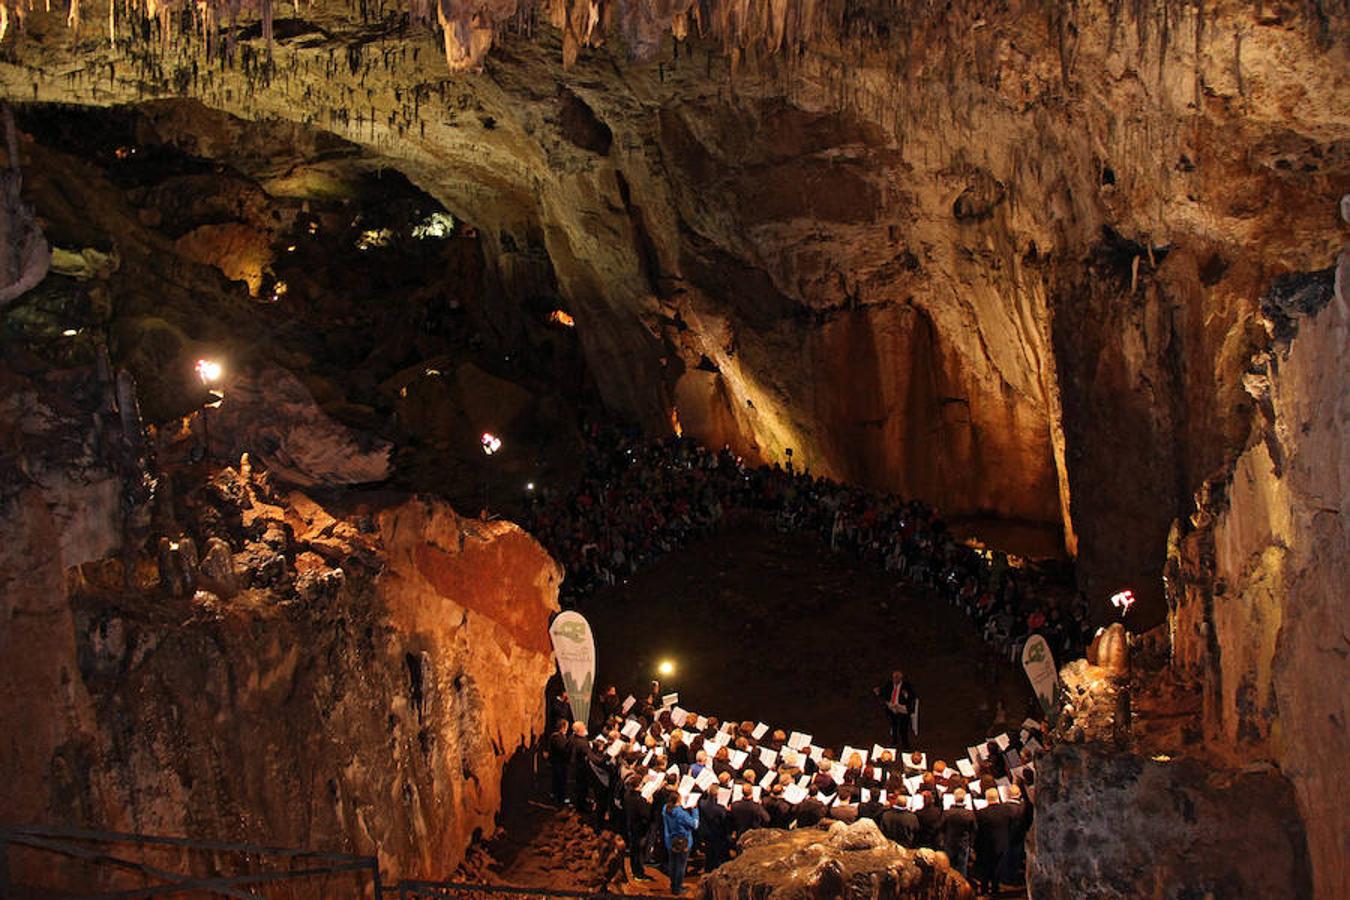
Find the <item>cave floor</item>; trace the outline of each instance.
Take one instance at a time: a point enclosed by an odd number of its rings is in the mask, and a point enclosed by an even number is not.
[[[888,680],[892,667],[902,667],[920,695],[920,733],[914,747],[951,760],[972,743],[1022,720],[1034,699],[1020,670],[985,647],[968,616],[943,601],[830,550],[813,536],[780,533],[750,517],[737,517],[716,534],[669,555],[636,576],[590,598],[580,609],[592,623],[597,643],[598,685],[615,684],[621,696],[644,689],[663,658],[676,663],[675,675],[664,680],[665,689],[678,691],[683,708],[721,717],[762,721],[773,727],[806,731],[825,746],[888,744],[887,718],[870,687]]]

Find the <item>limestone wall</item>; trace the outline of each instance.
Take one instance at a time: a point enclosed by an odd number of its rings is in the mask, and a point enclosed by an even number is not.
[[[1292,804],[1289,783],[1274,772],[1258,772],[1216,777],[1207,765],[1196,760],[1138,757],[1099,746],[1064,745],[1038,761],[1034,845],[1028,873],[1031,897],[1042,898],[1155,898],[1188,896],[1306,898],[1312,888],[1302,830],[1286,816]]]
[[[174,550],[161,545],[160,565],[137,551],[120,470],[109,462],[60,455],[82,434],[97,444],[107,434],[84,430],[34,387],[26,413],[48,409],[46,449],[6,442],[6,459],[30,474],[7,488],[0,524],[3,533],[0,716],[9,724],[1,745],[0,809],[6,822],[68,825],[378,855],[387,876],[447,877],[476,833],[493,830],[504,763],[539,734],[544,724],[543,686],[552,669],[546,622],[555,605],[560,571],[537,543],[509,523],[464,521],[439,500],[390,498],[360,508],[332,509],[274,485],[269,476],[230,469],[178,498],[192,513]],[[202,548],[200,564],[185,568],[193,583],[158,576],[190,540]]]
[[[622,15],[597,26],[605,43],[585,48],[568,28],[491,29],[491,52],[449,78],[442,47],[420,30],[385,34],[369,47],[350,8],[318,2],[272,48],[276,68],[202,65],[196,45],[85,42],[76,67],[62,16],[33,11],[0,70],[10,96],[94,105],[183,95],[236,114],[328,129],[382,155],[482,232],[497,297],[485,305],[504,334],[522,326],[521,298],[554,287],[571,312],[602,398],[660,432],[676,417],[698,435],[781,461],[788,447],[819,471],[921,494],[953,514],[987,513],[1061,524],[1093,599],[1128,585],[1140,595],[1140,622],[1160,622],[1165,610],[1157,581],[1168,522],[1187,511],[1190,494],[1244,435],[1247,409],[1237,386],[1252,344],[1255,302],[1274,273],[1309,267],[1336,247],[1316,202],[1346,170],[1344,10],[1319,4],[1252,5],[1226,2],[1194,4],[872,4],[864,15],[817,12],[770,29],[711,28],[732,45],[677,27],[678,43],[664,33],[687,9],[631,29]],[[931,325],[926,358],[907,337],[914,309]],[[915,434],[908,423],[936,403],[943,413],[927,433]],[[184,141],[198,132],[184,106],[163,105],[164,119],[183,118]],[[851,372],[817,381],[810,372],[823,359]],[[1116,464],[1125,441],[1133,462]]]
[[[1237,458],[1229,477],[1216,481],[1205,493],[1190,526],[1173,550],[1174,604],[1174,666],[1203,690],[1204,730],[1210,746],[1236,760],[1271,759],[1292,782],[1307,830],[1318,896],[1342,896],[1350,889],[1344,837],[1350,824],[1337,795],[1348,773],[1337,748],[1346,740],[1347,696],[1339,687],[1350,675],[1345,649],[1347,532],[1343,515],[1350,477],[1345,450],[1346,427],[1350,419],[1350,369],[1347,365],[1347,252],[1342,253],[1334,280],[1330,271],[1285,282],[1267,299],[1267,320],[1276,338],[1272,350],[1255,360],[1246,379],[1262,413],[1249,447]]]

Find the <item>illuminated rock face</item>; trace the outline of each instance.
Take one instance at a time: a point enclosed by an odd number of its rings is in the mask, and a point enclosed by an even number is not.
[[[67,418],[59,407],[47,421],[51,457],[27,457],[30,477],[6,487],[1,518],[4,628],[1,634],[0,715],[26,726],[7,730],[2,748],[7,773],[0,795],[6,821],[45,822],[379,855],[387,875],[447,877],[477,831],[493,831],[505,761],[543,729],[543,685],[552,668],[546,623],[555,606],[560,571],[537,543],[509,523],[464,521],[439,501],[414,498],[345,514],[272,486],[271,478],[226,470],[187,500],[196,517],[185,524],[203,556],[179,591],[161,591],[154,561],[137,555],[121,472],[113,460],[58,457],[88,417]],[[63,527],[73,503],[80,507],[80,529]],[[115,432],[105,430],[97,445],[118,446]],[[234,590],[220,590],[227,568]]]
[[[1345,354],[1350,328],[1346,292],[1350,250],[1343,250],[1336,269],[1282,281],[1270,294],[1266,307],[1275,341],[1271,351],[1254,360],[1247,382],[1262,415],[1252,441],[1225,476],[1208,485],[1189,527],[1176,536],[1168,571],[1174,587],[1171,622],[1175,668],[1202,689],[1206,745],[1232,760],[1273,760],[1292,780],[1303,817],[1319,896],[1344,896],[1350,889],[1344,842],[1350,820],[1340,797],[1347,772],[1337,748],[1346,743],[1350,706],[1345,691],[1329,687],[1346,683],[1350,673],[1344,642],[1347,602],[1345,561],[1350,547],[1343,511],[1350,499],[1345,434],[1350,415],[1350,371]]]
[[[1289,353],[1324,342],[1317,364],[1287,364],[1291,380],[1254,399],[1242,388],[1252,354],[1267,345],[1259,301],[1277,274],[1324,269],[1342,243],[1327,206],[1347,174],[1345,11],[1322,4],[1251,5],[1223,0],[1202,4],[1034,3],[813,5],[828,16],[792,20],[805,4],[775,4],[785,14],[727,21],[730,46],[682,36],[681,4],[551,4],[555,31],[531,20],[517,34],[500,31],[518,4],[445,4],[447,48],[414,30],[373,41],[348,7],[319,1],[274,48],[277,69],[200,63],[188,45],[113,51],[88,41],[75,61],[61,15],[32,11],[0,67],[7,96],[96,105],[185,96],[238,115],[275,119],[276,139],[325,147],[301,122],[334,132],[382,156],[481,232],[497,302],[485,314],[502,333],[523,329],[532,312],[510,301],[551,287],[564,301],[604,402],[660,432],[676,417],[689,433],[770,461],[793,457],[814,470],[923,495],[953,515],[983,511],[1062,524],[1092,602],[1127,586],[1140,597],[1131,622],[1156,624],[1166,612],[1159,580],[1170,523],[1191,513],[1191,495],[1213,475],[1217,505],[1193,535],[1177,533],[1176,573],[1188,579],[1172,609],[1177,666],[1207,692],[1204,719],[1214,749],[1238,762],[1272,758],[1288,771],[1305,818],[1317,893],[1346,896],[1342,812],[1332,808],[1345,713],[1329,709],[1325,685],[1340,684],[1336,561],[1344,556],[1337,438],[1334,392],[1311,376],[1343,360],[1323,311]],[[239,134],[198,129],[192,103],[154,105],[188,140],[226,144]],[[1273,422],[1270,440],[1245,446],[1253,411]],[[458,66],[484,69],[446,80],[444,50]],[[650,20],[612,18],[617,9],[651,11]],[[706,4],[717,15],[762,4]],[[1221,489],[1239,452],[1232,491]],[[621,48],[653,61],[629,65]]]
[[[350,8],[318,2],[276,39],[276,70],[199,64],[193,44],[114,51],[86,44],[98,64],[60,81],[41,73],[66,70],[71,39],[58,18],[33,10],[0,76],[11,96],[92,104],[186,95],[227,112],[325,127],[386,157],[462,219],[480,227],[498,297],[490,313],[501,330],[522,329],[528,313],[511,301],[554,286],[568,307],[603,400],[659,432],[677,418],[691,434],[778,462],[789,447],[816,471],[918,494],[953,514],[991,514],[1059,525],[1079,555],[1081,584],[1094,599],[1129,585],[1138,593],[1137,620],[1156,624],[1165,614],[1157,577],[1169,522],[1186,513],[1191,493],[1244,437],[1249,410],[1240,373],[1260,335],[1253,316],[1260,291],[1278,271],[1311,268],[1335,248],[1317,203],[1345,167],[1343,14],[1292,4],[1255,16],[1244,4],[1164,5],[961,4],[936,12],[920,2],[841,9],[831,4],[550,3],[545,8],[506,2],[441,4],[453,57],[473,71],[446,81],[441,47],[415,29],[336,53],[338,42],[362,29]]]

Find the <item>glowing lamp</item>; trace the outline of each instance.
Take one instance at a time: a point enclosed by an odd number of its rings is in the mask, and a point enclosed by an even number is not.
[[[195,370],[203,385],[209,386],[219,380],[223,373],[223,367],[219,362],[205,359],[199,359],[195,366]]]
[[[663,677],[668,677],[674,674],[675,668],[674,662],[668,659],[660,662],[657,668],[658,673]]]
[[[575,327],[575,321],[573,317],[565,311],[561,309],[554,309],[549,316],[549,321],[555,323],[571,328]]]
[[[65,337],[73,337],[79,334],[78,329],[66,329],[61,333]]]
[[[532,492],[535,488],[535,482],[527,482],[525,486],[526,491]]]
[[[489,432],[484,432],[480,441],[484,454],[490,456],[498,452],[502,448],[502,443],[501,439]]]
[[[1111,596],[1110,599],[1111,604],[1120,611],[1120,615],[1124,617],[1132,605],[1136,602],[1136,598],[1131,590],[1123,590]]]

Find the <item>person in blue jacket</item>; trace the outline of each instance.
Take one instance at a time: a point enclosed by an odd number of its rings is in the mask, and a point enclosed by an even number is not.
[[[668,853],[668,872],[670,879],[670,891],[675,894],[681,893],[694,833],[698,826],[699,818],[697,809],[689,810],[682,808],[677,797],[672,797],[665,806],[662,814],[664,824],[665,842]]]

